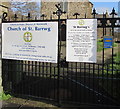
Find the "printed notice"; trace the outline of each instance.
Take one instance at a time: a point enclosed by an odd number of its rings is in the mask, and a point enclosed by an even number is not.
[[[112,48],[113,40],[113,36],[104,36],[104,48]]]
[[[2,58],[5,59],[23,60],[34,61],[46,62],[57,63],[57,51],[58,45],[57,47],[58,41],[58,22],[16,22],[14,23],[2,23]]]
[[[66,42],[67,40],[66,55],[66,61],[73,62],[83,62],[96,63],[97,49],[97,20],[95,19],[68,19],[67,22],[67,35]]]

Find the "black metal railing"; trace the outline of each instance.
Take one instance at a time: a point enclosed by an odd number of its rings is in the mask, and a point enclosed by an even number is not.
[[[59,28],[58,55],[58,63],[56,64],[40,62],[28,61],[22,61],[6,59],[2,59],[2,67],[3,87],[5,92],[8,93],[21,96],[23,97],[28,96],[32,98],[45,99],[50,100],[56,102],[61,105],[65,103],[70,103],[73,107],[72,102],[73,104],[75,103],[83,106],[84,104],[87,105],[108,106],[112,106],[119,107],[120,105],[120,99],[119,101],[120,94],[120,90],[119,92],[120,86],[120,60],[119,62],[114,59],[116,58],[115,54],[119,54],[119,48],[119,43],[117,43],[117,47],[112,47],[108,52],[104,47],[103,47],[101,52],[97,53],[101,53],[101,54],[100,61],[97,62],[99,63],[80,63],[76,62],[72,63],[70,62],[66,62],[66,56],[62,56],[61,51],[61,49],[65,49],[66,47],[66,41],[61,39],[67,39],[65,38],[66,32],[65,34],[66,28],[66,24],[65,22],[64,26],[61,26],[63,21],[66,22],[66,19],[60,19],[61,14],[63,13],[60,9],[59,5],[57,6],[56,4],[56,6],[58,10],[53,14],[57,14],[58,18],[59,19],[55,19],[59,22]],[[111,31],[111,34],[114,39],[116,28],[120,27],[119,22],[117,25],[116,22],[119,21],[120,23],[120,18],[113,16],[116,14],[114,10],[111,12],[112,18],[107,18],[103,13],[103,18],[96,18],[96,10],[94,9],[92,14],[93,14],[94,19],[95,17],[99,23],[98,24],[98,29],[101,29],[103,38],[106,35],[108,27]],[[8,16],[5,12],[3,15],[3,22],[24,22],[22,21],[18,21],[18,17],[15,13],[14,21],[7,21],[6,17]],[[32,22],[37,21],[39,22],[44,21],[45,14],[44,17],[42,14],[43,20],[36,20],[37,18],[35,17],[35,21],[31,19],[30,13],[29,13],[26,21]],[[76,17],[81,14],[75,13],[75,14],[74,14]],[[55,21],[51,17],[49,21]],[[119,42],[120,38],[118,36],[117,41]],[[109,58],[106,54],[106,50],[108,55],[110,53]],[[103,45],[103,41],[102,40],[102,44],[101,47]],[[114,49],[118,49],[116,52]],[[22,20],[24,19],[22,16]],[[61,28],[64,27],[64,29]],[[119,34],[119,32],[116,33]]]

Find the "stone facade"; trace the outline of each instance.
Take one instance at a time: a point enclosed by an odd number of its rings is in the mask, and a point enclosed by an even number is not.
[[[75,13],[79,13],[81,15],[79,16],[77,17],[79,18],[85,18],[85,14],[86,16],[86,18],[92,18],[92,14],[91,16],[93,6],[91,2],[87,1],[85,2],[69,2],[68,5],[68,17],[71,18],[76,18],[72,15]]]
[[[42,0],[41,5],[41,14],[45,14],[46,15],[46,19],[50,19],[52,17],[54,19],[56,19],[56,17],[57,16],[53,15],[53,12],[57,11],[56,10],[55,4],[57,4],[57,2],[44,2],[44,0]]]
[[[81,15],[77,17],[80,18],[85,18],[85,14],[86,16],[86,18],[92,18],[91,12],[92,13],[93,4],[87,0],[84,0],[84,3],[83,0],[81,0],[81,2],[76,1],[74,2],[70,2],[72,1],[68,0],[68,2],[47,2],[49,1],[45,2],[46,1],[42,0],[41,5],[41,14],[43,14],[47,15],[46,18],[47,19],[51,19],[49,18],[56,19],[57,19],[57,16],[52,14],[54,13],[52,12],[56,12],[57,8],[56,9],[55,4],[62,3],[63,7],[65,3],[65,10],[67,7],[67,13],[62,15],[61,17],[62,19],[66,19],[67,17],[70,18],[75,18],[74,13],[78,13]]]

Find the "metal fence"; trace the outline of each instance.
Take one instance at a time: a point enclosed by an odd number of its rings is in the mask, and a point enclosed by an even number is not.
[[[61,105],[67,104],[67,106],[105,106],[109,107],[110,106],[119,107],[120,105],[120,90],[119,92],[120,86],[120,59],[119,61],[120,56],[120,52],[119,48],[120,42],[119,36],[120,18],[116,17],[114,17],[115,13],[113,8],[112,14],[111,12],[112,18],[107,18],[103,13],[103,18],[97,18],[98,25],[98,29],[100,28],[102,32],[102,36],[105,36],[107,33],[107,29],[110,29],[110,33],[114,38],[114,43],[113,43],[115,46],[109,49],[104,49],[102,39],[98,40],[98,42],[102,43],[102,50],[98,52],[97,63],[90,63],[66,62],[65,58],[66,50],[65,32],[66,28],[66,24],[63,25],[61,22],[63,21],[66,22],[66,20],[64,19],[60,19],[60,16],[58,16],[59,27],[60,31],[59,36],[59,45],[58,43],[59,53],[58,64],[46,63],[42,62],[26,61],[22,61],[6,59],[2,59],[2,68],[3,86],[4,90],[6,93],[10,93],[17,96],[28,97],[26,98],[44,99],[55,102]],[[11,21],[5,20],[5,15],[3,21],[4,22],[24,22],[22,21],[17,21],[17,17],[15,14],[15,21]],[[30,20],[30,14],[28,14],[28,21],[42,21],[40,20]],[[94,9],[93,11],[93,15],[95,19],[95,17],[96,13]]]

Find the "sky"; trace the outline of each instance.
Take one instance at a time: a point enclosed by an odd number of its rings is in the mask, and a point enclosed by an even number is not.
[[[118,3],[120,0],[113,0],[115,1],[111,0],[90,0],[93,4],[95,9],[97,10],[97,13],[102,13],[108,11],[109,14],[112,10],[114,6],[116,13],[118,13]]]

